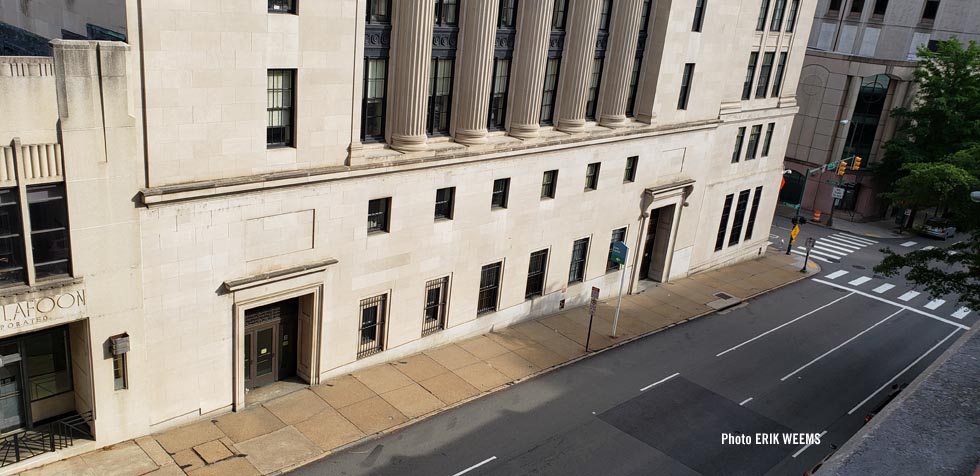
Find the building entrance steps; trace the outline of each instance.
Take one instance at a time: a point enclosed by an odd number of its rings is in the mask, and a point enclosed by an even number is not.
[[[377,433],[390,431],[587,356],[584,346],[588,321],[587,307],[580,307],[525,322],[358,371],[252,405],[242,411],[194,423],[22,472],[20,476],[59,476],[69,474],[135,476],[242,476],[278,473],[303,465]],[[718,300],[738,302],[813,275],[799,273],[803,258],[773,250],[756,259],[649,287],[641,293],[623,297],[616,339],[609,336],[616,304],[615,295],[598,304],[589,347],[594,353],[716,311]],[[125,459],[139,464],[119,466],[118,462]],[[811,261],[810,270],[820,271]]]

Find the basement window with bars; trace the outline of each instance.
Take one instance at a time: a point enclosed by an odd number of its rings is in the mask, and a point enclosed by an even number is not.
[[[546,249],[531,253],[529,263],[525,295],[525,299],[530,299],[536,296],[541,296],[543,293],[548,256],[549,251]]]
[[[425,289],[425,297],[422,336],[431,334],[445,328],[445,324],[448,294],[449,276],[427,281]]]
[[[482,315],[497,311],[502,266],[502,262],[496,262],[482,267],[478,299],[477,316]]]
[[[285,69],[274,69],[268,70],[267,79],[267,147],[271,148],[282,147],[292,147],[294,138],[294,88],[295,70]]]
[[[383,294],[369,298],[360,301],[360,316],[359,341],[357,357],[358,359],[379,353],[384,350],[384,333],[385,329],[387,294]]]

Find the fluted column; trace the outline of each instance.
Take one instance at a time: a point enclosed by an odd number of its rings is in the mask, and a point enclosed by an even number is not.
[[[640,74],[634,113],[634,117],[638,120],[651,125],[656,118],[654,108],[660,73],[664,60],[664,47],[668,26],[668,21],[672,5],[672,0],[657,0],[651,10],[651,17],[648,29],[647,43],[644,50],[643,68]]]
[[[559,85],[557,93],[558,98],[557,109],[557,129],[566,132],[578,132],[584,130],[587,97],[592,71],[600,17],[602,0],[570,0],[569,11],[567,17],[568,27],[565,40]]]
[[[434,10],[431,0],[399,0],[392,3],[394,16],[392,28],[392,42],[391,53],[392,63],[388,96],[391,113],[389,117],[389,143],[393,149],[404,151],[414,151],[426,149],[426,139],[425,126],[427,116],[426,107],[429,85],[429,76],[434,18]]]
[[[605,58],[604,77],[601,83],[601,97],[599,101],[599,113],[598,118],[600,125],[611,127],[621,127],[627,124],[626,111],[630,82],[636,54],[643,0],[620,0],[613,2],[610,34],[607,52]]]
[[[462,4],[457,60],[458,64],[455,74],[456,81],[453,101],[455,114],[453,136],[456,142],[468,145],[486,143],[489,101],[493,70],[493,59],[499,3],[497,0],[466,0]]]
[[[551,29],[551,22],[554,0],[526,0],[518,2],[517,25],[514,56],[514,62],[512,68],[512,90],[508,107],[509,121],[509,135],[520,138],[537,138],[539,129],[543,84],[545,76]]]

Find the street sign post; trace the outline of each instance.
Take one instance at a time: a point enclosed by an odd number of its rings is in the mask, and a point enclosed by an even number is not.
[[[803,265],[800,271],[802,273],[806,273],[808,264],[809,256],[811,250],[815,245],[815,238],[809,236],[806,241],[806,253]]]
[[[845,189],[842,187],[834,187],[832,194],[832,198],[837,199],[843,199],[845,194]]]
[[[628,254],[628,248],[623,241],[612,243],[611,255],[611,259],[622,267],[622,272],[617,305],[612,327],[611,337],[615,338],[617,332],[618,320],[620,312],[622,300],[622,295],[625,278],[627,272],[627,268],[625,265]]]
[[[586,352],[590,351],[589,350],[589,345],[593,320],[596,308],[600,290],[600,288],[596,287],[592,287],[590,305],[590,316],[588,330],[585,347]]]
[[[788,255],[790,254],[792,247],[795,243],[795,240],[798,235],[800,231],[799,220],[793,219],[794,225],[790,233],[790,240],[788,241],[786,253]]]

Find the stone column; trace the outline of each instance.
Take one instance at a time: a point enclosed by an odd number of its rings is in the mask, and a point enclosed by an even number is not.
[[[468,145],[486,143],[489,101],[493,70],[493,59],[499,3],[495,0],[467,0],[462,3],[457,60],[455,87],[453,102],[454,117],[452,134],[456,142]]]
[[[672,0],[659,0],[654,2],[650,13],[651,17],[647,32],[647,41],[644,52],[643,63],[638,85],[634,111],[634,117],[641,122],[652,124],[656,118],[654,107],[661,69],[664,59],[664,47],[668,26],[668,20],[670,15]]]
[[[587,96],[590,83],[601,11],[602,0],[570,0],[567,18],[567,29],[557,96],[558,102],[556,106],[557,129],[566,132],[579,132],[584,130]]]
[[[839,117],[839,122],[846,119],[850,121],[847,125],[838,123],[835,129],[839,131],[835,141],[831,156],[828,158],[828,162],[832,162],[841,158],[846,144],[848,134],[852,126],[852,116],[855,109],[863,78],[859,76],[850,76],[846,99],[842,107],[841,113]]]
[[[430,0],[400,0],[392,2],[394,17],[392,32],[391,62],[388,98],[391,113],[388,118],[389,143],[395,150],[406,151],[424,150],[426,146],[425,123],[426,125],[432,38],[434,23],[434,9]]]
[[[522,139],[537,137],[539,129],[542,95],[551,30],[551,23],[554,0],[526,0],[518,2],[518,8],[514,58],[512,68],[511,94],[509,100],[508,110],[509,135]]]
[[[598,120],[599,124],[608,127],[621,127],[627,124],[626,109],[629,92],[629,86],[636,54],[643,0],[618,0],[613,3],[611,15],[611,27],[604,67],[603,79],[600,84],[600,92]]]

